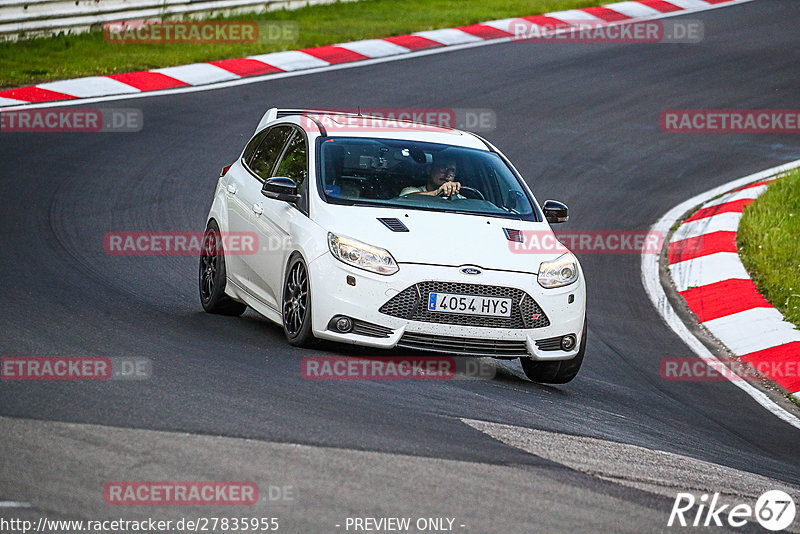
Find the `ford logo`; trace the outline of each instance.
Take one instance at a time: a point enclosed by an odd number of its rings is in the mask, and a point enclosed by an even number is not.
[[[479,275],[483,273],[480,269],[472,267],[465,267],[461,269],[460,268],[460,272],[467,275]]]

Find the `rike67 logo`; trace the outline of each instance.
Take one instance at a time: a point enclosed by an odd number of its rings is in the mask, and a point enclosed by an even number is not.
[[[692,493],[678,493],[673,505],[667,526],[694,527],[727,526],[736,528],[745,526],[748,522],[754,519],[764,528],[771,531],[781,531],[792,525],[796,514],[795,502],[790,495],[780,490],[770,490],[760,496],[753,507],[749,504],[743,503],[733,504],[720,504],[720,494],[716,492],[712,495],[704,494],[697,498]]]

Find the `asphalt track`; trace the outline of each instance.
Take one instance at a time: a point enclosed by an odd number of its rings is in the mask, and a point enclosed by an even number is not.
[[[204,314],[197,297],[197,258],[177,256],[110,256],[103,252],[103,235],[110,231],[201,231],[220,167],[233,161],[267,107],[355,108],[492,108],[497,115],[497,129],[485,135],[511,158],[541,201],[553,197],[569,204],[572,218],[564,230],[646,230],[663,213],[683,200],[731,179],[800,158],[800,139],[790,134],[664,134],[659,129],[659,113],[666,108],[794,108],[800,91],[797,67],[799,4],[782,0],[763,0],[692,15],[705,23],[705,40],[698,44],[500,44],[210,91],[110,102],[95,107],[138,107],[144,114],[145,128],[138,134],[1,134],[0,211],[0,355],[146,356],[154,362],[153,378],[139,382],[1,382],[0,416],[102,426],[64,426],[2,419],[0,499],[29,502],[37,509],[86,518],[117,511],[104,507],[97,484],[110,480],[145,480],[139,466],[175,463],[180,450],[183,480],[223,475],[214,469],[243,468],[266,451],[284,451],[279,464],[256,464],[300,489],[286,532],[338,531],[333,524],[347,515],[392,515],[412,510],[474,517],[472,532],[599,528],[624,531],[662,530],[673,500],[566,468],[551,458],[495,438],[461,419],[483,421],[642,446],[768,477],[789,485],[800,485],[799,431],[773,416],[727,382],[671,382],[659,377],[659,362],[666,357],[693,357],[691,351],[661,321],[640,284],[640,261],[636,255],[581,255],[589,292],[589,340],[584,368],[572,383],[554,388],[525,381],[518,363],[502,364],[494,381],[314,382],[300,378],[300,359],[310,352],[287,346],[279,328],[249,311],[242,319]],[[402,471],[403,485],[359,455],[382,458]],[[693,489],[684,471],[675,470],[667,486],[676,492]],[[319,456],[317,470],[307,467],[293,443],[308,446]],[[67,479],[82,501],[48,482]],[[146,453],[156,439],[164,441],[162,458]],[[260,450],[232,454],[237,442]],[[225,443],[205,436],[255,439]],[[358,492],[346,486],[355,479],[363,482]],[[101,476],[114,464],[116,478]],[[503,517],[506,504],[517,510]]]

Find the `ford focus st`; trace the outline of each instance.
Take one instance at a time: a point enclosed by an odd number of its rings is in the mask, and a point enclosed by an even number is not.
[[[524,372],[533,382],[564,383],[575,377],[582,363],[586,344],[585,282],[579,261],[566,249],[519,249],[527,240],[556,241],[549,224],[568,220],[567,206],[553,200],[540,205],[517,171],[496,147],[474,134],[453,129],[336,112],[268,109],[237,161],[222,170],[208,216],[199,272],[200,301],[207,312],[240,316],[249,307],[282,326],[289,344],[307,347],[318,338],[385,349],[396,347],[456,355],[520,358]],[[254,236],[257,246],[246,252],[226,249],[226,236],[236,233]]]

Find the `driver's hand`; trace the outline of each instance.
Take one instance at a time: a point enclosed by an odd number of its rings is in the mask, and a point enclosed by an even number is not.
[[[459,193],[461,185],[460,182],[450,181],[446,182],[439,187],[436,194],[442,194],[446,196],[454,195]]]

